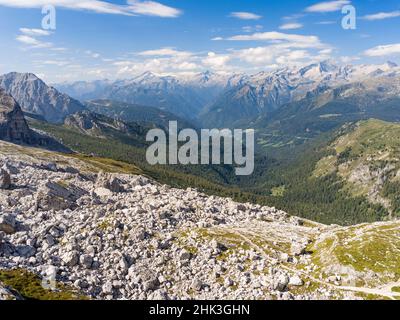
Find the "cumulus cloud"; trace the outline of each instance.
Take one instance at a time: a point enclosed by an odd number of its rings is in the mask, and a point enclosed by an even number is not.
[[[310,6],[305,9],[306,12],[315,13],[322,13],[340,11],[343,7],[343,6],[347,5],[351,3],[351,1],[343,0],[340,0],[336,1],[331,1],[321,2],[314,5]]]
[[[367,15],[362,18],[370,21],[381,20],[392,18],[400,17],[400,11],[395,11],[391,12],[382,12],[374,14]]]
[[[232,59],[229,55],[217,54],[214,52],[209,52],[206,58],[203,59],[202,62],[205,66],[217,70],[225,69],[226,68],[226,64]]]
[[[243,20],[258,20],[262,18],[263,17],[254,13],[246,12],[233,12],[229,15],[232,17],[237,18]]]
[[[267,41],[275,43],[285,43],[290,46],[295,47],[323,47],[323,45],[318,37],[312,35],[308,36],[304,35],[290,34],[273,31],[271,32],[256,33],[249,35],[239,35],[227,38],[227,40],[234,41]]]
[[[299,23],[292,22],[294,23],[287,23],[280,26],[279,29],[284,30],[288,30],[299,29],[303,27],[303,24]]]
[[[398,44],[380,45],[372,48],[365,51],[364,54],[365,56],[374,57],[380,57],[400,54],[400,43],[396,43]]]
[[[270,46],[256,47],[243,49],[234,51],[234,57],[250,65],[263,68],[268,67],[275,67],[285,65],[285,66],[292,65],[298,65],[304,63],[328,59],[331,56],[327,53],[323,53],[319,52],[314,54],[308,50],[295,50],[279,45],[272,45]]]
[[[78,0],[0,0],[0,5],[9,7],[22,8],[40,8],[47,5],[53,5],[57,7],[74,10],[82,10],[106,14],[113,14],[133,16],[137,15],[156,16],[166,18],[174,18],[179,16],[183,13],[181,10],[153,1],[128,0],[126,5],[121,5],[99,0],[84,0],[86,1]]]
[[[135,74],[142,73],[150,70],[151,71],[158,74],[175,74],[185,72],[193,72],[200,71],[202,66],[201,61],[202,57],[194,54],[188,51],[183,51],[170,47],[165,47],[163,48],[148,50],[135,53],[133,58],[130,60],[122,60],[113,62],[112,65],[117,68],[117,74],[120,76],[131,76]]]

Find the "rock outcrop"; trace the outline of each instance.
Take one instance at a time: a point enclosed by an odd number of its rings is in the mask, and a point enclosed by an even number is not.
[[[35,138],[33,132],[30,130],[20,106],[10,95],[6,94],[5,90],[0,88],[0,139],[19,143],[24,143],[31,144],[35,142]]]

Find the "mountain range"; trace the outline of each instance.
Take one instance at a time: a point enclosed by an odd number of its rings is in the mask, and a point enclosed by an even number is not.
[[[339,65],[331,61],[325,61],[302,67],[292,68],[288,67],[268,72],[261,72],[253,75],[239,74],[224,74],[208,72],[183,77],[169,76],[161,76],[148,72],[128,80],[83,82],[55,85],[59,90],[79,99],[106,99],[157,107],[188,119],[195,120],[201,123],[203,127],[243,127],[260,118],[268,118],[283,106],[314,97],[318,97],[317,107],[321,107],[328,102],[340,97],[358,96],[358,104],[362,104],[364,95],[385,94],[385,98],[389,96],[395,96],[399,91],[398,81],[400,74],[400,68],[392,61],[381,65]]]

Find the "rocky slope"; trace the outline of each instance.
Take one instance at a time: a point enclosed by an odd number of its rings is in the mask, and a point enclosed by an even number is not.
[[[23,113],[18,103],[1,88],[0,89],[0,139],[14,142],[25,143],[30,144],[35,142],[35,138],[34,133],[30,130],[26,121]]]
[[[41,80],[34,75],[29,73],[10,73],[5,75],[0,76],[0,87],[6,90],[7,93],[13,96],[25,112],[36,114],[44,117],[47,121],[57,123],[62,122],[67,115],[83,110],[85,108],[82,104],[66,95],[59,92],[54,88],[48,86]]]
[[[397,298],[400,274],[398,257],[399,243],[399,223],[395,221],[350,227],[327,226],[296,218],[274,208],[236,203],[230,199],[204,195],[193,189],[181,190],[159,184],[142,176],[118,173],[120,164],[75,156],[68,156],[17,146],[0,141],[0,162],[13,180],[7,190],[0,190],[0,281],[8,292],[17,286],[28,296],[32,293],[26,280],[32,273],[48,280],[55,276],[58,289],[49,289],[51,293],[73,298],[83,294],[95,299],[325,299]],[[378,254],[385,249],[386,255]],[[99,173],[100,168],[106,172]]]

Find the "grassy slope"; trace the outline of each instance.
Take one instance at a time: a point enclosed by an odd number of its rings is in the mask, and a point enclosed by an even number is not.
[[[344,182],[343,190],[347,190],[355,196],[361,196],[368,197],[371,202],[380,203],[389,209],[393,215],[400,216],[400,201],[399,197],[400,189],[400,125],[373,119],[345,128],[345,132],[328,147],[333,151],[333,155],[324,158],[319,161],[313,176],[322,177],[332,172],[337,172],[338,175]]]

